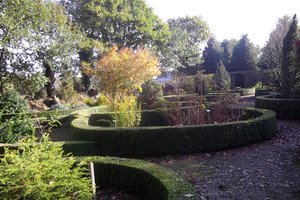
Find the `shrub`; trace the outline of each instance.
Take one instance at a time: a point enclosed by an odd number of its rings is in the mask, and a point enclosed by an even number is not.
[[[4,93],[2,97],[0,97],[0,109],[4,111],[4,113],[20,113],[29,112],[29,105],[27,101],[28,100],[23,99],[17,91],[13,90],[12,90]]]
[[[140,122],[141,118],[141,108],[138,104],[135,98],[126,98],[123,103],[119,106],[119,110],[115,115],[116,123],[117,127],[131,127],[138,126]]]
[[[183,89],[187,94],[191,94],[195,93],[195,91],[194,78],[192,77],[186,77],[184,81],[183,88]]]
[[[1,160],[0,167],[1,172],[0,175],[0,195],[2,199],[60,199],[92,199],[92,187],[91,182],[87,174],[87,169],[82,167],[85,163],[80,163],[76,166],[74,158],[63,155],[62,145],[57,143],[50,142],[46,133],[42,142],[34,145],[30,145],[30,140],[19,146],[17,150],[13,150],[6,148],[4,156]]]
[[[31,116],[24,114],[19,114],[8,119],[3,123],[0,124],[0,143],[14,143],[18,141],[23,138],[30,137],[28,138],[33,138],[35,133],[34,122],[31,118]]]
[[[217,90],[229,90],[231,85],[231,80],[229,75],[224,66],[222,61],[221,60],[218,64],[217,69],[215,76],[215,86]]]
[[[152,79],[149,79],[149,80],[142,84],[142,91],[137,101],[141,103],[142,109],[154,109],[158,107],[159,107],[160,101],[164,99],[163,95],[162,86],[156,81]]]

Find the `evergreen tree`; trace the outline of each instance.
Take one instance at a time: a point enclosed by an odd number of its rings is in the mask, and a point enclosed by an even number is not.
[[[208,41],[206,46],[203,52],[203,56],[204,62],[202,65],[203,68],[207,74],[216,72],[217,66],[220,60],[221,60],[222,50],[220,45],[218,41],[213,37],[211,37]]]
[[[290,98],[293,96],[295,83],[296,75],[296,68],[295,70],[296,62],[296,49],[295,45],[297,38],[297,19],[296,15],[294,15],[293,20],[287,33],[283,41],[283,45],[282,54],[283,52],[281,72],[282,76],[282,93],[284,98]]]
[[[256,57],[257,57],[255,48],[253,44],[249,41],[247,34],[245,35],[243,35],[236,46],[234,47],[233,52],[230,63],[230,67],[228,69],[229,72],[237,71],[241,71],[256,70],[256,65],[255,67],[256,61]]]
[[[215,77],[215,86],[217,90],[230,90],[231,80],[230,76],[226,70],[224,65],[222,61],[219,61],[216,72]]]
[[[238,41],[234,39],[228,40],[225,39],[221,44],[221,46],[223,49],[222,56],[222,60],[224,65],[227,70],[230,68],[230,61],[232,56],[233,50],[235,46],[238,42]]]

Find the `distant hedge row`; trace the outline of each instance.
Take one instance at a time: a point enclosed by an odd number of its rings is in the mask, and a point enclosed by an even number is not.
[[[196,200],[196,193],[194,188],[182,177],[170,170],[154,164],[145,161],[112,157],[91,157],[89,158],[83,158],[87,161],[94,163],[96,184],[101,188],[109,188],[113,187],[137,194],[144,199],[169,200],[191,199]]]
[[[279,96],[269,95],[266,95],[262,96],[257,96],[255,100],[255,107],[257,108],[268,109],[273,111],[277,113],[276,114],[277,118],[282,119],[300,119],[300,99],[280,99]]]
[[[269,139],[275,136],[277,125],[275,114],[273,111],[258,109],[247,109],[248,120],[243,121],[218,124],[212,124],[197,126],[180,126],[176,127],[164,126],[139,127],[129,128],[108,128],[96,126],[92,126],[88,124],[88,117],[80,116],[72,121],[72,136],[74,140],[87,141],[95,141],[97,144],[97,151],[102,155],[107,155],[131,157],[156,156],[167,154],[183,154],[210,151],[216,151],[225,149],[238,147]],[[157,117],[150,119],[149,117],[146,121],[151,122],[158,119]]]

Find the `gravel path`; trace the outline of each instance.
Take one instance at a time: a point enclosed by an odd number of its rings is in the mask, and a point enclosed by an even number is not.
[[[216,199],[221,200],[225,199],[244,200],[258,200],[277,199],[284,200],[291,199],[300,200],[300,121],[287,121],[279,120],[278,125],[278,134],[274,139],[264,142],[241,148],[206,154],[202,153],[200,154],[180,156],[171,156],[149,159],[147,160],[172,169],[182,175],[194,185],[197,193],[197,199],[202,200],[209,200]]]

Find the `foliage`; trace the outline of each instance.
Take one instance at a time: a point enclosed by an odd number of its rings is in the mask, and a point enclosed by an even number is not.
[[[194,94],[196,90],[195,88],[195,84],[194,77],[190,76],[186,76],[184,82],[183,89],[186,93],[187,94]]]
[[[138,98],[138,102],[141,102],[142,109],[154,109],[158,107],[159,107],[160,101],[164,100],[162,86],[156,81],[151,78],[149,80],[142,84],[141,89],[142,87],[142,91],[140,94]]]
[[[230,61],[232,56],[233,50],[235,46],[235,45],[239,42],[234,39],[228,40],[225,39],[221,44],[222,48],[223,48],[222,59],[224,65],[227,70],[230,68]]]
[[[119,107],[119,108],[118,112],[115,113],[116,125],[118,127],[134,127],[139,125],[141,118],[141,108],[139,104],[138,104],[136,100],[132,95],[131,97],[127,97],[124,101]]]
[[[196,73],[195,80],[195,86],[199,95],[200,95],[200,91],[199,89],[202,83],[202,90],[203,94],[206,94],[213,91],[215,87],[214,74],[202,74],[202,72],[200,71]]]
[[[4,122],[0,122],[0,143],[14,143],[27,138],[33,138],[35,134],[35,128],[34,126],[35,124],[30,115],[24,114],[19,114],[8,119]],[[3,114],[1,113],[0,113],[1,116]]]
[[[91,107],[94,106],[106,105],[109,104],[108,99],[107,101],[107,97],[101,94],[96,101],[94,98],[86,98],[84,101],[85,104]]]
[[[72,33],[76,31],[75,27],[68,23],[67,18],[62,7],[51,1],[33,0],[21,0],[19,1],[2,1],[0,4],[1,11],[0,18],[1,28],[0,43],[0,92],[2,95],[4,85],[10,82],[15,84],[18,82],[22,84],[22,80],[33,78],[33,82],[26,81],[31,88],[36,86],[40,87],[41,84],[45,84],[45,78],[40,78],[40,74],[36,73],[38,66],[44,66],[45,71],[45,76],[49,78],[48,87],[48,95],[53,96],[54,71],[68,65],[72,54],[74,52],[77,38],[76,34]],[[8,80],[4,84],[4,76]],[[35,74],[39,76],[32,75]]]
[[[294,15],[293,20],[285,37],[283,41],[282,56],[283,54],[281,70],[282,86],[282,93],[284,98],[291,98],[294,94],[294,90],[296,75],[296,71],[295,67],[296,61],[296,50],[295,45],[297,38],[297,25],[298,21],[296,15]]]
[[[66,102],[67,102],[72,105],[77,103],[77,93],[74,89],[74,82],[72,76],[73,75],[69,73],[71,72],[66,72],[62,73],[62,78],[60,79],[59,86],[57,93],[58,97]]]
[[[34,74],[33,74],[28,78],[19,79],[19,81],[18,85],[21,85],[22,87],[28,95],[32,98],[33,98],[44,88],[45,84],[49,81],[47,77],[44,76],[40,73],[36,73]]]
[[[87,34],[87,37],[98,40],[107,45],[115,45],[119,48],[129,47],[130,48],[136,49],[142,46],[151,47],[164,44],[168,40],[169,32],[166,24],[161,21],[146,4],[143,0],[134,0],[136,1],[128,0],[76,0],[64,1],[64,0],[60,2],[65,5],[73,21],[81,25],[81,30]]]
[[[162,113],[169,126],[173,126],[194,125],[200,125],[205,123],[204,114],[205,108],[202,97],[199,98],[197,95],[191,95],[186,97],[186,107],[183,108],[181,103],[178,98],[174,101],[168,103],[167,107],[162,109]]]
[[[1,158],[0,167],[1,171],[0,176],[0,194],[2,199],[89,199],[93,197],[91,191],[92,189],[91,182],[87,174],[87,169],[81,167],[86,163],[81,163],[75,166],[75,159],[72,157],[68,157],[63,154],[62,144],[54,143],[50,142],[47,134],[42,137],[42,142],[35,144],[30,144],[31,140],[20,145],[16,151],[6,147],[4,157]]]
[[[161,74],[157,66],[158,62],[156,57],[151,55],[148,49],[138,49],[136,52],[132,49],[126,48],[119,50],[115,45],[99,62],[95,68],[83,67],[83,71],[89,75],[93,76],[98,82],[98,86],[102,94],[106,96],[113,110],[117,109],[117,108],[125,99],[133,94],[135,90],[140,89],[142,84],[151,77]]]
[[[12,90],[4,93],[0,98],[0,109],[3,110],[3,113],[20,113],[29,112],[29,106],[27,100],[23,99],[20,95],[16,90]]]
[[[208,41],[206,46],[203,52],[203,58],[204,62],[202,64],[203,70],[205,70],[205,73],[209,74],[211,73],[215,73],[217,69],[217,66],[219,62],[222,58],[222,54],[223,50],[218,41],[213,37],[211,37]]]
[[[222,61],[221,60],[218,64],[216,73],[215,74],[215,88],[218,90],[229,90],[231,85],[231,79],[229,75],[224,66]]]
[[[256,70],[256,61],[257,53],[255,48],[253,44],[249,41],[248,36],[249,35],[243,35],[236,46],[234,47],[230,63],[230,67],[227,70],[230,72],[237,71],[241,71]]]
[[[175,19],[168,19],[169,28],[171,33],[171,39],[167,44],[164,49],[163,54],[164,59],[161,61],[164,68],[171,68],[175,69],[184,70],[190,74],[195,74],[201,63],[201,50],[200,46],[209,36],[209,29],[207,23],[200,17],[187,17],[189,16]]]
[[[41,0],[22,0],[18,1],[1,1],[0,4],[0,94],[3,94],[3,89],[7,84],[14,83],[17,77],[15,72],[19,72],[19,75],[29,73],[33,70],[33,66],[26,63],[30,57],[23,53],[26,49],[23,44],[28,41],[32,34],[31,34],[33,30],[37,29],[41,22],[41,19],[46,8],[41,2]]]
[[[282,58],[283,60],[282,53],[283,41],[289,29],[291,22],[291,20],[289,16],[285,16],[283,17],[278,19],[278,21],[275,29],[271,32],[268,40],[266,44],[262,49],[261,51],[262,55],[261,54],[259,65],[261,69],[267,69],[271,70],[271,71],[276,78],[280,85],[282,85],[281,80],[282,82],[281,74]]]

